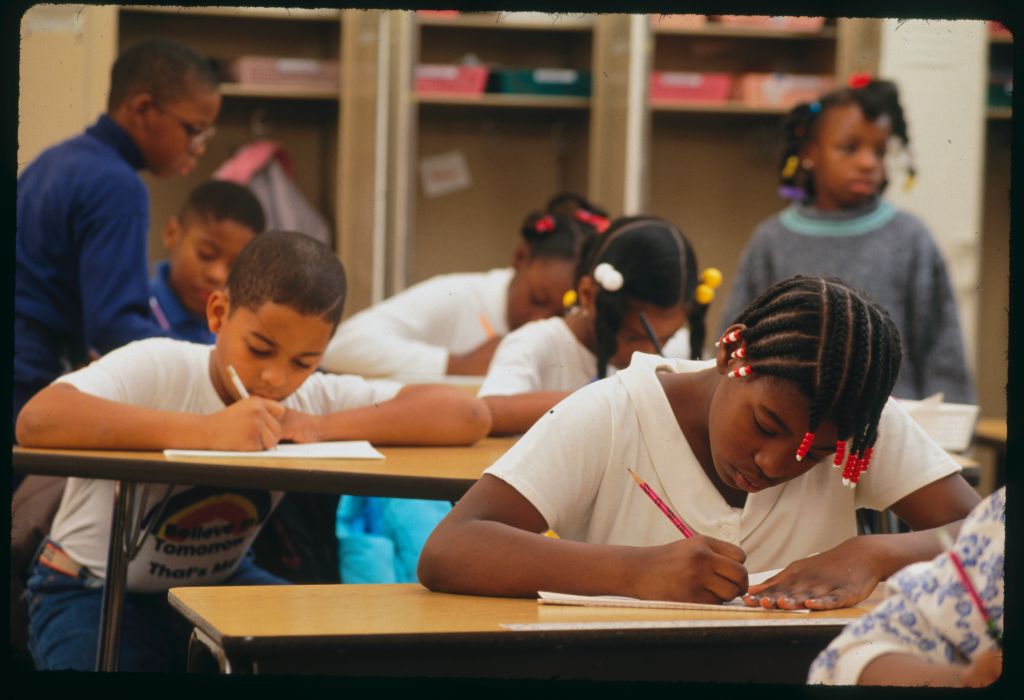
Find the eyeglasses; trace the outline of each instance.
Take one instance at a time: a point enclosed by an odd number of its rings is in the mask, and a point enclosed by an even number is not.
[[[158,102],[154,100],[153,104],[157,109],[173,118],[180,124],[189,140],[188,146],[189,150],[194,151],[198,149],[206,143],[215,134],[216,130],[214,126],[207,126],[203,127],[197,126],[182,118],[162,105]]]

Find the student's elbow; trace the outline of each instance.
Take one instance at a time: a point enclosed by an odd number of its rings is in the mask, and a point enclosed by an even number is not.
[[[439,525],[426,541],[419,557],[417,569],[417,575],[421,584],[428,589],[435,592],[456,592],[452,589],[450,577],[445,574],[451,570],[451,566],[445,562],[447,549],[444,537],[438,534],[443,526]]]
[[[470,445],[478,441],[490,433],[492,425],[492,415],[487,405],[481,400],[471,396],[466,397],[471,400],[466,402],[462,410],[464,418],[462,422],[464,433],[464,444]]]
[[[29,400],[20,411],[15,424],[15,439],[18,444],[25,447],[43,447],[52,446],[45,436],[51,433],[56,421],[53,412],[49,407],[51,403],[51,395],[66,389],[60,385],[52,385],[43,389]]]

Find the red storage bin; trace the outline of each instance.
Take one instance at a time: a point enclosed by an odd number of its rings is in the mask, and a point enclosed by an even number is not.
[[[420,64],[415,67],[415,88],[418,93],[439,94],[482,95],[486,86],[489,70],[486,66],[474,66],[427,64]]]
[[[655,71],[650,75],[650,101],[667,102],[684,102],[723,103],[729,100],[733,82],[731,76],[726,73],[710,73]]]
[[[788,31],[820,31],[824,25],[825,17],[761,16],[727,15],[717,15],[718,22],[725,26],[744,27],[752,27]]]
[[[812,102],[834,87],[835,82],[833,76],[823,75],[801,75],[774,73],[747,73],[740,77],[737,84],[737,98],[744,104],[756,107],[776,107],[789,108],[801,102]]]
[[[252,56],[241,56],[227,63],[225,72],[229,79],[244,84],[320,87],[337,87],[339,83],[339,67],[337,59],[317,59]]]

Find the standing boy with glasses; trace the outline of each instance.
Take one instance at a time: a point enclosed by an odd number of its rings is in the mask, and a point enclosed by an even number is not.
[[[107,112],[81,134],[48,149],[26,167],[18,179],[14,334],[15,338],[12,425],[25,401],[60,375],[87,360],[89,347],[102,354],[134,340],[165,334],[150,312],[148,282],[149,193],[137,172],[143,168],[158,176],[186,175],[204,152],[221,105],[217,77],[207,61],[186,47],[170,41],[149,40],[123,51],[112,68]]]

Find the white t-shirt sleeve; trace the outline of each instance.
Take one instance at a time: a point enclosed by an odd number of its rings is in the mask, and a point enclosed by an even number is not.
[[[508,334],[499,344],[477,396],[508,396],[544,390],[542,379],[538,369],[541,365],[543,350],[541,343],[543,337],[531,328],[532,324],[528,324]]]
[[[169,402],[176,404],[181,393],[181,382],[194,382],[195,366],[189,352],[182,350],[188,346],[185,342],[159,338],[133,342],[116,349],[83,368],[58,378],[55,382],[66,383],[87,394],[129,405],[165,410],[181,411],[178,405],[164,405]]]
[[[615,405],[608,392],[613,378],[591,384],[568,396],[547,413],[507,452],[484,472],[503,480],[518,491],[540,512],[549,527],[559,533],[586,530],[584,523],[590,520],[595,500],[610,460],[614,458],[613,449],[617,419]]]
[[[295,410],[315,415],[324,415],[344,410],[379,404],[393,399],[403,387],[401,383],[384,380],[368,380],[354,375],[336,375],[316,372],[290,397],[284,403]]]
[[[879,424],[879,430],[870,465],[861,477],[855,492],[856,507],[882,511],[913,492],[950,474],[960,472],[960,467],[906,412],[896,401],[890,398],[884,407]]]
[[[690,360],[690,333],[688,328],[683,327],[678,330],[668,341],[663,348],[663,356],[678,358]]]

